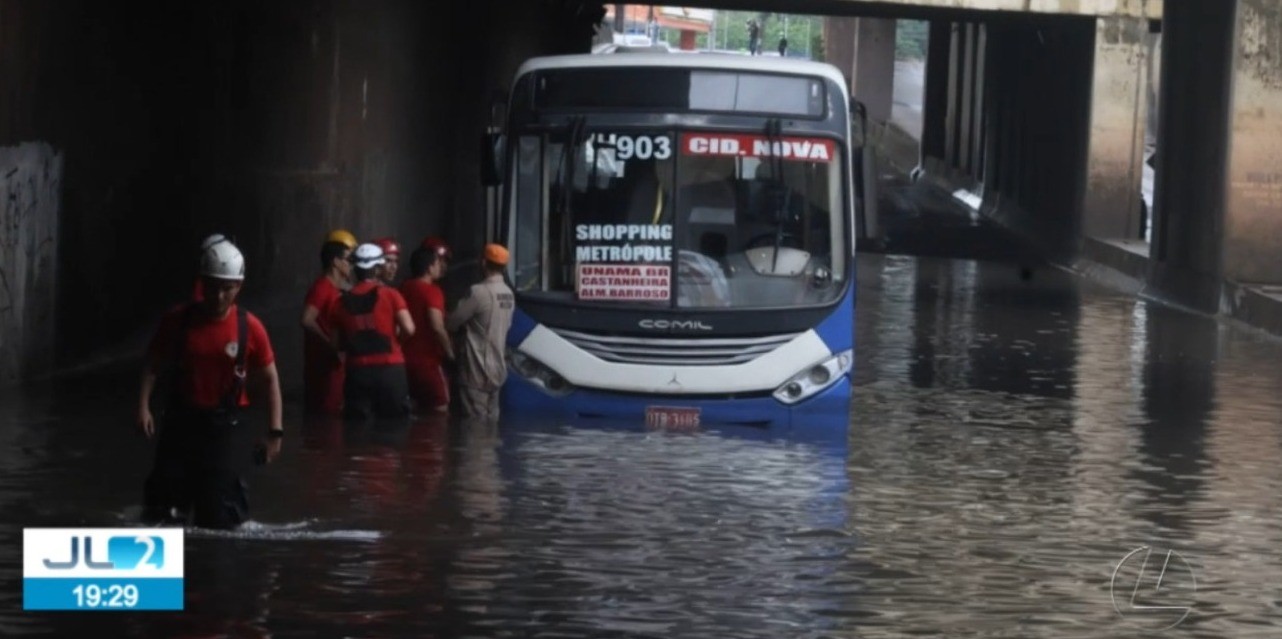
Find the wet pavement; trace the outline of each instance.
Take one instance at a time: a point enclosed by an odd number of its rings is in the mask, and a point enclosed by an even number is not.
[[[238,533],[188,532],[186,559],[187,610],[181,613],[23,613],[20,586],[21,526],[127,526],[149,461],[149,446],[132,431],[133,369],[25,391],[0,403],[0,636],[311,637],[1123,637],[1176,624],[1160,636],[1273,638],[1282,633],[1282,346],[1279,341],[1102,289],[1052,267],[1027,269],[991,242],[980,259],[868,254],[860,256],[856,385],[847,447],[770,437],[751,429],[687,434],[649,433],[638,424],[533,424],[511,415],[494,430],[424,420],[396,430],[291,422],[283,459],[250,475],[254,523]],[[298,332],[287,316],[270,327],[288,367]],[[1142,580],[1136,548],[1153,548]],[[1168,565],[1158,589],[1158,562]]]

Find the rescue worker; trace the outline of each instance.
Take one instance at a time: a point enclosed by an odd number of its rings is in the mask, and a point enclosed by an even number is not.
[[[235,304],[245,273],[244,257],[235,245],[226,240],[214,243],[204,250],[199,269],[206,297],[200,302],[188,302],[166,313],[151,341],[140,387],[137,421],[142,432],[150,439],[157,431],[150,403],[160,374],[168,372],[169,391],[156,447],[153,467],[144,485],[143,519],[150,523],[181,523],[191,514],[195,526],[211,528],[235,528],[248,517],[248,505],[240,472],[250,455],[239,446],[243,409],[249,405],[246,384],[248,375],[260,382],[266,394],[269,429],[259,444],[260,462],[271,462],[279,454],[283,430],[280,386],[272,347],[267,332],[258,318]]]
[[[374,241],[378,246],[382,250],[385,262],[379,270],[379,277],[385,284],[394,285],[396,273],[398,273],[400,249],[399,245],[394,238],[387,237]]]
[[[417,329],[414,335],[406,341],[404,347],[409,394],[421,411],[448,412],[450,401],[449,387],[443,365],[444,361],[453,361],[455,356],[450,338],[445,328],[445,295],[436,283],[443,274],[447,247],[441,246],[434,249],[421,246],[411,253],[410,262],[411,276],[399,287]]]
[[[201,242],[200,249],[201,254],[214,244],[224,241],[231,241],[226,236],[220,233],[216,233],[208,236]],[[198,275],[195,279],[192,296],[192,300],[198,302],[203,300],[203,277]]]
[[[404,299],[397,290],[380,284],[378,280],[379,269],[386,261],[381,248],[375,244],[367,243],[358,246],[352,255],[354,286],[343,294],[331,310],[331,324],[335,329],[335,345],[345,353],[344,414],[349,418],[363,420],[372,414],[380,418],[404,418],[409,414],[405,361],[400,342],[411,337],[416,331]]]
[[[356,245],[356,238],[343,228],[329,233],[320,251],[321,273],[313,283],[306,294],[300,323],[304,332],[304,408],[310,414],[341,415],[343,396],[343,363],[340,352],[334,347],[329,317],[332,307],[338,300],[342,291],[350,286],[351,263],[348,258]]]
[[[422,241],[421,246],[430,250],[437,252],[439,258],[443,259],[442,272],[442,278],[445,272],[448,268],[449,262],[452,258],[452,254],[448,245],[443,239],[438,236],[428,236]]]
[[[515,307],[514,294],[504,280],[503,273],[508,263],[509,253],[503,245],[489,244],[484,247],[482,259],[484,279],[471,287],[469,293],[449,316],[447,327],[450,333],[463,327],[465,331],[459,361],[459,384],[462,407],[466,416],[496,420],[499,415],[499,393],[507,375],[505,356],[505,346]]]

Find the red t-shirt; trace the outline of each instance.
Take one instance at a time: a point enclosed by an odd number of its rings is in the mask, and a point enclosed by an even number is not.
[[[361,355],[348,354],[346,361],[347,366],[367,366],[405,363],[404,356],[395,331],[395,315],[398,311],[407,310],[406,302],[397,290],[375,282],[367,280],[353,287],[347,294],[358,296],[377,290],[378,298],[369,316],[356,317],[347,312],[341,298],[331,306],[330,323],[344,338],[348,338],[359,330],[374,330],[382,334],[390,343],[390,353],[384,353]]]
[[[182,398],[198,408],[212,409],[218,407],[232,387],[238,342],[237,327],[237,308],[234,304],[223,319],[213,319],[206,316],[198,309],[193,310],[181,346],[179,377],[176,387]],[[149,354],[154,363],[166,361],[175,354],[187,305],[180,305],[165,314],[150,344]],[[247,370],[262,369],[274,363],[274,354],[267,332],[258,318],[251,313],[247,313],[246,324],[248,330],[245,359]],[[246,407],[249,403],[247,393],[242,390],[237,405]]]
[[[305,305],[316,308],[319,313],[316,320],[318,325],[327,335],[332,333],[332,325],[330,319],[333,305],[340,299],[341,291],[327,276],[323,275],[315,280],[306,294]],[[310,331],[304,331],[305,339],[305,353],[310,361],[313,357],[317,361],[328,361],[332,359],[331,351],[328,345]]]
[[[435,283],[428,283],[413,277],[403,282],[400,288],[415,326],[415,333],[404,345],[405,354],[408,358],[430,360],[438,363],[444,359],[445,352],[436,335],[430,328],[429,310],[435,309],[441,312],[443,319],[445,312],[445,299],[443,291]]]

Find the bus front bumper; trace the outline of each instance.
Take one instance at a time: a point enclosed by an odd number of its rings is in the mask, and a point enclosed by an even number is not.
[[[752,427],[770,431],[816,436],[835,435],[843,438],[849,427],[851,388],[849,375],[844,375],[829,387],[796,404],[787,405],[769,395],[740,398],[712,399],[654,395],[638,395],[583,388],[577,388],[562,396],[550,395],[540,387],[517,374],[510,374],[502,392],[502,406],[508,418],[554,418],[572,422],[611,422],[617,425],[634,424],[638,427],[653,426],[653,413],[671,409],[687,413],[697,409],[699,427],[734,426]]]

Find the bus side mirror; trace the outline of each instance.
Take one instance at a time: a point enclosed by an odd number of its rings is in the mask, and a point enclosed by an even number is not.
[[[489,187],[501,185],[503,181],[503,161],[505,154],[505,137],[502,133],[507,104],[506,95],[500,91],[495,93],[491,99],[490,112],[490,121],[486,132],[483,136],[481,154],[481,180],[483,185]]]
[[[867,116],[865,105],[859,101],[851,101],[851,148],[859,148],[864,146],[866,142]]]
[[[500,132],[492,130],[484,134],[482,140],[481,167],[481,180],[483,185],[488,187],[501,185],[503,181],[503,165],[505,136]]]

